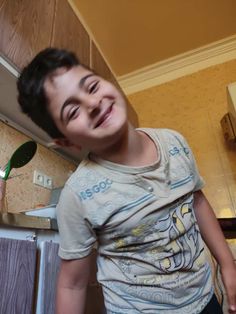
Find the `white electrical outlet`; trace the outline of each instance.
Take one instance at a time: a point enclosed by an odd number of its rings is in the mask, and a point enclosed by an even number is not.
[[[53,187],[53,182],[52,177],[50,177],[44,174],[44,173],[37,170],[35,170],[33,176],[33,183],[40,186],[44,187],[48,189],[52,189]]]
[[[45,187],[44,186],[44,174],[41,172],[37,170],[35,170],[33,174],[33,183],[37,185]]]
[[[53,187],[53,183],[52,178],[46,175],[44,175],[44,187],[48,189],[52,189]]]

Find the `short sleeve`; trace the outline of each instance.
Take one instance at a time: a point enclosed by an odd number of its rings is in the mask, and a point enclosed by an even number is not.
[[[59,255],[62,259],[77,259],[82,258],[90,254],[94,245],[96,241],[96,235],[92,229],[86,217],[85,210],[84,210],[79,198],[75,192],[66,184],[62,191],[57,207],[57,219],[59,231],[60,238]]]

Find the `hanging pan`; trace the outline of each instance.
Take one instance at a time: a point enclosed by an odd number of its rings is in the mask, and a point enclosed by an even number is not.
[[[3,176],[2,175],[2,179],[7,180],[12,169],[14,168],[18,168],[22,167],[28,163],[33,157],[35,154],[37,149],[37,145],[36,142],[32,141],[28,141],[23,144],[18,148],[16,150],[13,154],[5,167],[5,172]]]

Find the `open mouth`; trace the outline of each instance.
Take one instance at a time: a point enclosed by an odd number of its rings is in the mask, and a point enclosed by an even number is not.
[[[105,123],[110,116],[110,114],[112,110],[112,105],[108,107],[106,111],[105,109],[105,111],[100,117],[95,126],[96,129],[98,127]]]

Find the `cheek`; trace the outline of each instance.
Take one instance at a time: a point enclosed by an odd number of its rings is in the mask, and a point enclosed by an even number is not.
[[[72,121],[67,125],[66,132],[68,135],[75,136],[82,136],[82,137],[86,136],[87,131],[86,122],[84,118],[82,117],[77,117],[76,119]]]

